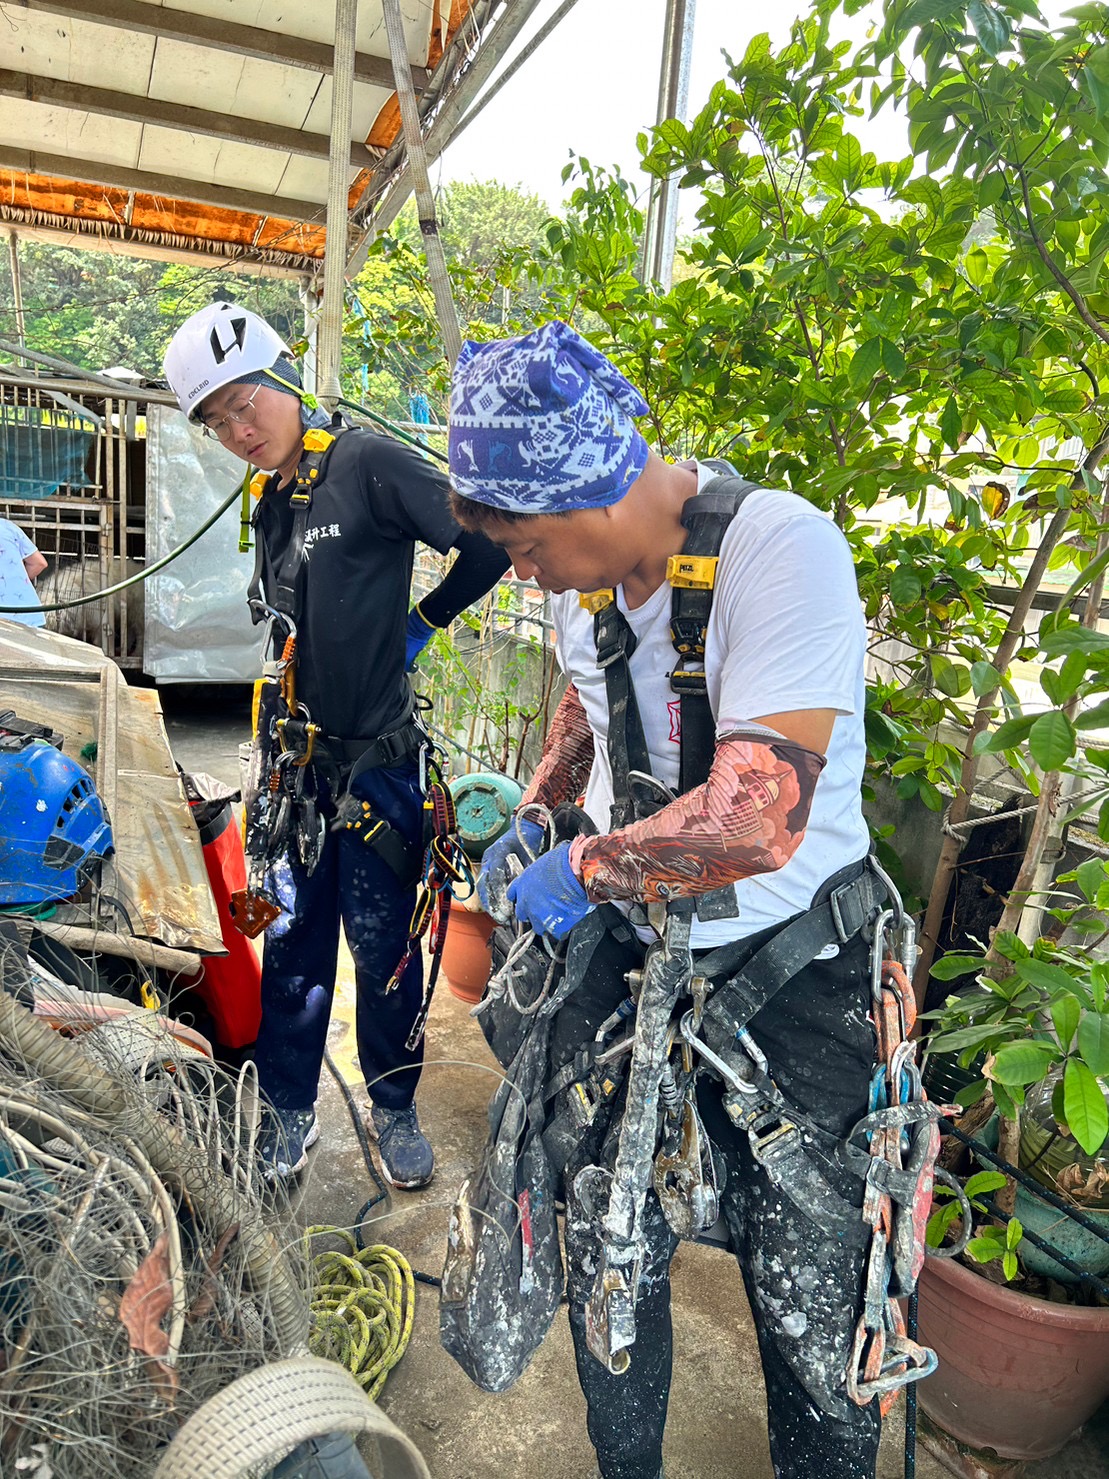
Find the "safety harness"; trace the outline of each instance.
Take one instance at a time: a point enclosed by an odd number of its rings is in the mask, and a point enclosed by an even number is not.
[[[864,1405],[877,1395],[886,1406],[900,1387],[934,1370],[934,1354],[908,1339],[895,1299],[911,1293],[922,1265],[940,1111],[926,1102],[909,1035],[914,1015],[907,980],[915,958],[915,939],[893,884],[871,856],[830,879],[807,912],[791,920],[735,970],[730,961],[749,949],[743,941],[698,956],[695,968],[688,947],[691,912],[704,921],[736,915],[732,886],[651,912],[662,939],[650,948],[643,971],[629,973],[630,996],[544,1088],[553,1116],[547,1143],[564,1143],[587,1127],[628,1081],[615,1170],[587,1166],[577,1190],[588,1200],[600,1191],[590,1181],[608,1181],[600,1265],[585,1319],[590,1350],[611,1372],[625,1371],[635,1337],[634,1310],[640,1263],[644,1160],[670,1227],[681,1238],[708,1236],[720,1211],[713,1158],[696,1104],[696,1078],[708,1070],[724,1083],[722,1104],[731,1122],[747,1133],[753,1155],[775,1185],[827,1236],[861,1246],[869,1241],[866,1298],[846,1387],[854,1401]],[[868,1115],[843,1143],[787,1102],[747,1024],[829,945],[841,946],[872,929],[873,1017],[879,1049]],[[682,521],[689,534],[682,552],[667,562],[672,594],[670,629],[677,659],[670,683],[681,705],[680,793],[705,782],[715,753],[715,729],[705,674],[706,638],[721,543],[732,520],[755,486],[728,470],[686,503]],[[612,830],[650,814],[674,796],[650,775],[646,743],[629,667],[636,640],[610,589],[580,598],[593,617],[598,666],[604,671],[609,715],[608,753],[613,782]],[[864,1182],[863,1210],[840,1192],[845,1173]],[[902,959],[887,958],[886,947],[896,931]]]
[[[382,857],[406,887],[420,877],[424,845],[413,845],[366,801],[351,794],[353,782],[366,770],[421,757],[423,781],[431,742],[415,713],[386,735],[352,739],[326,735],[297,696],[298,626],[302,606],[308,527],[314,496],[325,481],[334,446],[352,427],[337,414],[329,427],[306,429],[294,487],[289,496],[293,522],[280,558],[273,562],[271,602],[263,598],[264,542],[260,532],[261,502],[253,515],[257,558],[246,596],[253,622],[267,622],[262,676],[255,689],[254,742],[245,793],[246,811],[244,846],[248,863],[247,887],[231,896],[232,919],[243,933],[254,938],[280,915],[281,908],[268,885],[268,875],[279,860],[293,849],[309,875],[319,863],[327,824],[319,809],[315,768],[329,779],[337,813],[330,827],[353,831]],[[442,803],[429,807],[425,798],[425,830],[434,829]],[[251,489],[260,498],[268,482],[268,474],[257,473]]]

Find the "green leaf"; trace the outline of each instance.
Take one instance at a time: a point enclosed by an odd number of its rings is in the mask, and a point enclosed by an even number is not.
[[[1068,1051],[1079,1025],[1081,1014],[1081,1008],[1078,1002],[1073,996],[1063,995],[1051,1002],[1050,1012],[1059,1042],[1064,1051]]]
[[[994,1079],[1007,1086],[1021,1086],[1042,1081],[1058,1056],[1053,1045],[1029,1040],[1020,1042],[1009,1043],[1000,1048],[994,1058],[992,1072]]]
[[[904,373],[906,368],[905,357],[899,346],[884,336],[879,339],[881,362],[882,368],[892,380],[899,380]]]
[[[985,0],[968,0],[967,17],[974,30],[983,49],[992,57],[997,57],[1005,48],[1009,42],[1011,27],[1007,16]]]
[[[866,341],[856,349],[849,364],[847,373],[849,382],[855,390],[860,391],[865,388],[882,367],[883,358],[881,337],[875,337]]]
[[[987,1091],[988,1085],[984,1079],[980,1079],[959,1089],[955,1095],[955,1102],[964,1109],[968,1109],[981,1100]]]
[[[979,247],[974,247],[968,252],[964,262],[964,267],[970,282],[975,286],[981,286],[986,280],[989,274],[989,260],[986,253]]]
[[[1061,991],[1073,995],[1079,994],[1080,988],[1074,978],[1061,966],[1029,956],[1015,962],[1015,969],[1021,979],[1054,995]]]
[[[889,588],[890,597],[895,606],[903,610],[915,604],[920,600],[922,589],[920,576],[911,567],[900,565],[892,572]]]
[[[1084,1062],[1071,1058],[1067,1062],[1064,1074],[1064,1107],[1067,1126],[1084,1151],[1090,1155],[1096,1155],[1109,1133],[1109,1107],[1097,1078]]]
[[[1002,1258],[1002,1268],[1007,1281],[1015,1280],[1019,1272],[1019,1266],[1016,1254],[1011,1249],[1007,1249]],[[1016,1225],[1015,1219],[1009,1223],[1010,1229]],[[1017,1238],[1022,1236],[1018,1226]]]
[[[960,976],[984,970],[989,963],[985,957],[978,955],[956,953],[952,952],[945,955],[932,965],[930,972],[931,978],[943,981],[954,979]]]
[[[1081,729],[1097,729],[1109,727],[1109,699],[1089,708],[1082,710],[1077,714],[1075,721],[1075,727]]]
[[[1058,709],[1038,716],[1028,733],[1028,745],[1032,756],[1045,772],[1058,770],[1075,755],[1076,741],[1074,729],[1064,713]]]
[[[973,663],[970,670],[973,695],[979,698],[1000,685],[1001,677],[996,668],[989,662],[982,660]]]
[[[1075,878],[1087,902],[1094,902],[1100,888],[1107,880],[1107,866],[1103,860],[1095,857],[1085,860],[1075,871]]]
[[[974,748],[976,753],[994,753],[1014,748],[1024,741],[1039,716],[1031,715],[1022,715],[1004,722],[993,732],[978,736]]]
[[[1082,1016],[1078,1029],[1078,1050],[1084,1062],[1094,1074],[1104,1078],[1109,1075],[1109,1017],[1102,1013],[1087,1013]]]
[[[962,418],[956,398],[952,395],[946,401],[940,420],[940,429],[945,445],[952,449],[956,449],[962,429]]]

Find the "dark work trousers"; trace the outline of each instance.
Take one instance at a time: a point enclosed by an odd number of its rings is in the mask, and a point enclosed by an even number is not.
[[[262,977],[262,1021],[255,1054],[260,1086],[279,1109],[304,1109],[316,1100],[334,988],[341,921],[355,966],[357,1040],[360,1068],[374,1103],[393,1110],[408,1107],[415,1094],[424,1049],[408,1050],[404,1043],[421,1005],[423,976],[421,952],[416,952],[396,989],[387,995],[384,989],[404,951],[415,898],[415,886],[403,887],[391,867],[351,829],[328,833],[319,864],[310,877],[296,859],[281,862],[271,881],[286,911],[266,932]],[[421,843],[422,801],[415,761],[396,767],[368,769],[355,778],[352,790],[414,845]],[[334,816],[334,802],[321,779],[321,809],[329,819]]]
[[[726,1176],[720,1199],[755,1322],[766,1385],[770,1449],[777,1479],[872,1479],[881,1427],[876,1402],[860,1409],[846,1394],[844,1378],[862,1305],[866,1244],[845,1245],[825,1233],[774,1186],[752,1156],[745,1132],[737,1132],[722,1112],[719,1081],[703,1073],[699,1081],[701,1114]],[[588,1406],[588,1428],[604,1479],[654,1479],[660,1473],[672,1360],[669,1265],[677,1244],[653,1191],[648,1191],[645,1218],[646,1248],[636,1308],[636,1339],[627,1373],[613,1376],[586,1349],[584,1315],[597,1265],[602,1207],[584,1205],[573,1184],[575,1173],[587,1164],[614,1165],[619,1129],[618,1116],[603,1135],[584,1140],[567,1168],[566,1234],[571,1326],[579,1377]],[[869,1018],[868,946],[858,936],[832,958],[811,963],[749,1025],[786,1097],[834,1134],[843,1135],[865,1112],[875,1051]],[[608,939],[598,948],[582,989],[567,1003],[554,1050],[564,1056],[572,1038],[583,1041],[625,993],[621,972],[638,961],[633,950]],[[861,1207],[861,1183],[847,1177],[836,1189]],[[772,932],[752,938],[750,954]]]

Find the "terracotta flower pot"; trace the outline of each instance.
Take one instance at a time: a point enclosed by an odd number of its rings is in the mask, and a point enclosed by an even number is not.
[[[450,911],[442,958],[442,970],[451,993],[462,1001],[475,1004],[480,1000],[491,970],[490,937],[494,927],[494,920],[484,911],[469,910],[456,905]]]
[[[1054,1455],[1109,1396],[1109,1309],[1053,1304],[995,1284],[954,1261],[928,1259],[919,1283],[919,1339],[936,1350],[940,1369],[918,1387],[920,1405],[931,1419],[956,1439],[977,1449],[992,1449],[1002,1458],[1033,1460]]]

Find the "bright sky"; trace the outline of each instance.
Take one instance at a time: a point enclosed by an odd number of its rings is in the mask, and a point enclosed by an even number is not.
[[[529,189],[555,208],[565,196],[560,174],[571,149],[598,164],[619,164],[625,174],[632,174],[637,158],[635,135],[655,123],[666,0],[579,0],[574,9],[444,156],[439,168],[442,181],[493,178]],[[691,117],[704,104],[712,84],[727,72],[722,49],[739,58],[757,32],[768,29],[775,46],[787,41],[794,5],[782,0],[752,4],[750,0],[695,0],[695,23],[689,99]],[[865,131],[866,147],[895,158],[905,151],[904,129],[891,114]],[[520,42],[524,45],[556,9],[560,0],[542,0]],[[853,37],[861,40],[867,23],[862,15],[849,23]]]

